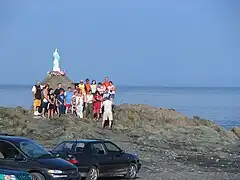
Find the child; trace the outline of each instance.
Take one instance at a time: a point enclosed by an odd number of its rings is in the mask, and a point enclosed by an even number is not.
[[[71,110],[72,114],[77,115],[76,112],[76,101],[77,91],[74,91],[74,93],[72,97],[71,104]]]
[[[66,99],[64,95],[64,89],[63,91],[61,88],[60,93],[57,98],[57,102],[59,111],[59,116],[60,116],[65,113],[65,109]]]
[[[48,93],[49,98],[48,109],[47,107],[48,111],[48,118],[53,118],[54,117],[55,103],[55,99],[54,92],[52,88],[49,89],[49,95]]]

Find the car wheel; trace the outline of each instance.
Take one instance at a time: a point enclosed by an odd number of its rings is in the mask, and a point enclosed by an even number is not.
[[[137,175],[138,171],[137,173],[137,168],[136,164],[132,163],[128,166],[127,173],[125,176],[125,178],[130,179],[135,179]]]
[[[90,168],[90,169],[86,178],[86,180],[98,180],[99,176],[99,171],[97,167],[93,166]]]
[[[31,173],[32,179],[33,180],[45,180],[45,178],[42,174],[38,173]]]

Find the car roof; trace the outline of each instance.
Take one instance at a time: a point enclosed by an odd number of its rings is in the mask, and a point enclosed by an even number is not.
[[[100,142],[107,142],[105,140],[99,139],[79,139],[75,140],[68,140],[63,142],[72,142],[83,143],[87,143]]]
[[[29,140],[29,139],[23,137],[17,136],[4,135],[0,135],[0,140],[3,140],[13,142],[20,142],[26,140],[30,141]]]

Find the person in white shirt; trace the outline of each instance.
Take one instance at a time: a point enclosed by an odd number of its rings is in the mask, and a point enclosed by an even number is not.
[[[76,97],[76,103],[77,107],[76,112],[78,117],[82,119],[83,117],[83,112],[84,100],[85,98],[80,88],[79,92]]]
[[[93,118],[93,105],[94,97],[91,90],[89,90],[86,95],[85,98],[86,115],[87,118]]]
[[[110,82],[109,80],[108,92],[110,96],[110,99],[113,100],[115,98],[116,88],[111,80]]]
[[[108,120],[109,120],[109,129],[113,128],[112,127],[113,121],[113,117],[112,106],[113,104],[110,98],[108,97],[109,98],[105,98],[103,104],[103,115],[102,128],[106,127],[105,126],[105,121]]]

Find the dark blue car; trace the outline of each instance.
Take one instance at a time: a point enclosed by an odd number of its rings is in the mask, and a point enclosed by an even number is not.
[[[121,175],[129,179],[134,179],[136,178],[141,166],[139,159],[136,155],[126,153],[115,144],[113,142],[104,140],[74,140],[72,141],[64,141],[57,146],[56,148],[51,151],[55,156],[60,157],[67,160],[78,167],[80,173],[82,177],[86,177],[87,180],[97,180],[101,176],[116,176]]]
[[[29,172],[34,180],[64,180],[68,179],[75,180],[80,180],[80,175],[77,167],[65,160],[54,156],[37,143],[29,139],[22,137],[5,135],[1,134],[0,137],[0,169],[9,169],[16,170],[25,171]]]

